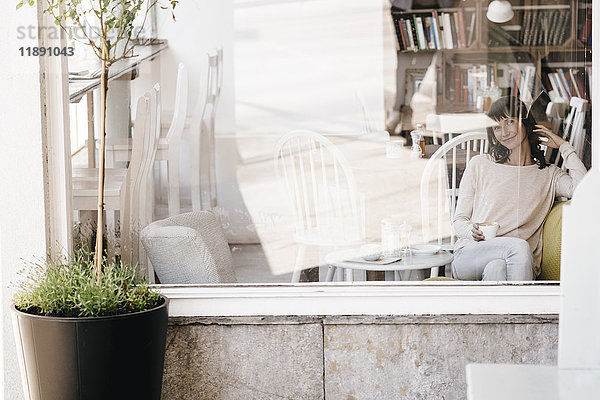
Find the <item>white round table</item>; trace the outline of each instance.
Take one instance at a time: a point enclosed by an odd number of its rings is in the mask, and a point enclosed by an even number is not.
[[[411,270],[429,269],[446,265],[451,263],[453,259],[453,255],[449,252],[441,250],[434,254],[422,255],[413,254],[404,257],[400,260],[389,264],[378,264],[361,261],[360,256],[355,250],[342,250],[329,253],[325,258],[326,263],[330,266],[327,274],[326,281],[332,281],[337,269],[342,269],[344,272],[345,281],[353,281],[352,270],[381,271],[393,271],[395,275],[395,280],[406,280]]]

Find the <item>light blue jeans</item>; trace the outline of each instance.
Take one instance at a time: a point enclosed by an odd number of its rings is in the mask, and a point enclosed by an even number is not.
[[[453,278],[464,280],[509,281],[524,281],[533,280],[533,255],[528,243],[522,239],[510,237],[497,237],[493,239],[470,243],[455,252],[452,267]]]

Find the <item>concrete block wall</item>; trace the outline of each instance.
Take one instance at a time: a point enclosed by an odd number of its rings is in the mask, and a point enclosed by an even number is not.
[[[470,362],[556,364],[558,340],[558,316],[515,315],[497,316],[465,315],[457,316],[301,317],[171,317],[168,334],[163,393],[164,400],[187,399],[369,399],[453,400],[466,398],[465,366]]]

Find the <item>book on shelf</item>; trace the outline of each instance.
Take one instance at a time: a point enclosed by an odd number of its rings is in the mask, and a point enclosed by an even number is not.
[[[406,25],[410,47],[407,49],[414,51],[418,50],[418,49],[415,44],[416,42],[416,31],[413,26],[412,21],[409,19],[405,19],[404,21]]]
[[[519,39],[522,44],[528,46],[549,46],[562,45],[568,37],[570,26],[570,19],[571,14],[570,10],[527,10],[523,12],[521,33]]]
[[[584,20],[579,36],[579,40],[582,44],[587,45],[591,45],[592,25],[592,9],[588,8],[586,12],[585,20]]]
[[[407,40],[406,42],[405,32],[406,30],[403,23],[402,19],[398,19],[396,22],[397,26],[397,34],[399,37],[399,41],[398,39],[400,50],[406,50],[408,49]]]
[[[404,19],[401,19],[400,22],[402,26],[402,31],[405,39],[406,45],[405,51],[406,50],[413,50],[413,49],[409,34],[408,35],[409,29],[407,23]]]
[[[394,17],[396,24],[396,31],[398,42],[398,48],[402,51],[436,50],[449,49],[463,49],[471,46],[474,42],[476,17],[475,12],[470,13],[469,17],[470,19],[469,26],[466,26],[466,19],[464,10],[458,7],[457,11],[439,12],[436,10],[427,11],[405,12]]]
[[[522,27],[520,35],[520,40],[523,44],[527,42],[528,35],[530,34],[531,20],[531,13],[526,11],[523,15],[522,23]]]
[[[589,88],[586,84],[586,76],[585,69],[574,68],[570,68],[569,71],[570,76],[575,88],[576,88],[577,96],[586,100],[590,100],[589,93]]]
[[[440,30],[438,19],[438,15],[436,10],[433,10],[432,13],[432,21],[431,19],[433,33],[435,41],[436,47],[436,49],[443,49],[444,47],[441,39]]]
[[[568,81],[563,69],[562,68],[558,68],[557,70],[558,76],[560,80],[560,84],[564,87],[567,94],[567,97],[570,102],[571,97],[573,97],[573,93],[572,92]]]
[[[464,12],[462,8],[459,8],[455,15],[457,16],[457,25],[459,36],[459,41],[461,48],[465,48],[467,47],[466,36],[464,18]]]
[[[461,48],[461,46],[459,40],[458,26],[457,22],[458,20],[457,13],[452,13],[450,17],[451,19],[451,28],[453,39],[453,43],[455,48]]]
[[[452,27],[450,20],[450,14],[448,13],[442,13],[441,15],[443,27],[444,27],[444,31],[446,47],[448,49],[454,49],[455,47],[453,42]]]
[[[431,17],[424,17],[423,21],[424,25],[425,36],[427,41],[428,46],[428,49],[436,49],[434,41],[432,37],[431,24]]]
[[[428,44],[425,38],[425,35],[423,26],[422,17],[414,15],[415,16],[413,16],[417,34],[418,48],[420,50],[427,50],[428,48]]]

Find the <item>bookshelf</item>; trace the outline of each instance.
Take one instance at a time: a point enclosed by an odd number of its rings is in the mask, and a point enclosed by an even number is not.
[[[391,12],[397,38],[398,63],[414,54],[440,53],[440,57],[432,58],[438,60],[436,93],[434,101],[436,112],[481,112],[485,102],[485,91],[492,87],[499,88],[501,95],[509,95],[525,85],[533,93],[540,90],[569,99],[574,95],[588,99],[591,61],[591,0],[511,0],[515,17],[503,24],[491,23],[486,17],[489,0],[462,0],[454,2],[461,7],[421,9]],[[408,105],[412,99],[406,97],[403,105]]]

